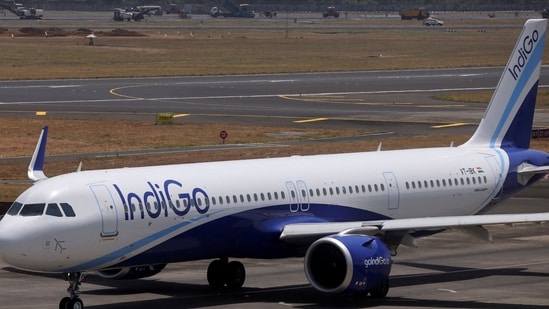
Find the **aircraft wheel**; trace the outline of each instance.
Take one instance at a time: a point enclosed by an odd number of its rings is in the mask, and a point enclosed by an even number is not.
[[[84,307],[82,300],[79,298],[73,298],[75,299],[71,299],[66,305],[66,309],[83,309]]]
[[[245,269],[244,265],[240,262],[236,261],[232,261],[227,265],[226,272],[226,281],[227,287],[232,288],[241,288],[244,283],[246,275]]]
[[[370,293],[371,297],[376,298],[385,298],[388,293],[389,289],[389,279],[386,279],[384,282],[374,289],[370,291]]]
[[[70,301],[71,300],[70,297],[66,297],[62,298],[62,299],[59,304],[59,309],[66,309],[67,307],[67,305]]]
[[[224,277],[225,273],[225,264],[223,261],[219,260],[214,260],[209,264],[207,272],[207,279],[209,284],[211,288],[218,289],[223,288],[223,287],[225,283]]]

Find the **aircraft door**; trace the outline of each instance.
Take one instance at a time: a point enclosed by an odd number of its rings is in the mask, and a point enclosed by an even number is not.
[[[298,196],[297,189],[295,183],[291,181],[287,181],[286,184],[287,191],[289,196],[290,207],[290,211],[292,212],[296,212],[298,211],[300,206],[298,205],[300,204]]]
[[[396,179],[395,175],[391,172],[384,172],[383,175],[385,179],[387,189],[388,193],[388,209],[393,210],[395,210],[399,208],[400,196],[399,188]]]
[[[93,193],[100,211],[102,219],[102,224],[101,237],[110,237],[118,235],[118,218],[117,209],[113,198],[108,188],[104,185],[91,185],[90,188]]]
[[[290,211],[293,212],[303,211],[305,212],[309,210],[310,203],[309,200],[309,196],[307,191],[307,187],[304,181],[300,180],[295,182],[291,181],[286,181],[286,186],[289,197],[290,207]]]
[[[307,187],[304,181],[300,180],[295,183],[297,183],[298,191],[298,197],[300,200],[301,207],[301,211],[308,211],[309,209],[310,202],[309,200],[309,196],[307,191]]]

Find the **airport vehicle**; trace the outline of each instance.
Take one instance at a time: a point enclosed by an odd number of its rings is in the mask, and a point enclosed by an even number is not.
[[[181,9],[175,4],[169,4],[168,7],[165,12],[167,13],[165,14],[177,14],[177,15],[181,13]]]
[[[428,26],[443,26],[444,24],[444,22],[440,20],[433,18],[429,17],[423,21],[423,25]]]
[[[221,6],[227,10],[226,12],[222,10],[217,7],[212,7],[210,11],[210,16],[216,18],[220,16],[225,17],[249,18],[254,18],[255,16],[254,12],[251,9],[249,4],[241,4],[237,5],[227,0],[222,0]]]
[[[28,176],[36,183],[17,198],[0,223],[0,258],[14,267],[35,271],[64,273],[69,283],[69,296],[61,299],[60,308],[83,308],[83,302],[79,297],[81,280],[86,272],[94,271],[105,278],[128,279],[147,277],[162,271],[166,264],[201,259],[213,259],[207,270],[208,283],[215,288],[240,288],[245,282],[245,266],[232,258],[278,258],[304,256],[305,273],[312,286],[321,292],[368,294],[374,297],[385,297],[388,292],[392,258],[400,245],[415,245],[415,238],[439,232],[450,228],[464,230],[481,239],[492,240],[484,225],[520,222],[549,222],[549,213],[488,215],[482,213],[542,178],[549,172],[549,153],[529,149],[536,98],[548,20],[538,19],[526,22],[485,114],[473,136],[461,146],[306,156],[83,171],[47,178],[43,171],[48,127],[43,129],[29,165]]]
[[[42,9],[38,9],[34,7],[25,7],[20,4],[13,2],[0,2],[0,8],[6,9],[8,10],[17,16],[21,19],[42,19],[44,14],[44,10]]]
[[[339,18],[340,14],[336,9],[335,7],[331,6],[329,7],[328,7],[326,11],[323,12],[323,16],[324,18],[332,16],[332,17]]]
[[[115,8],[113,11],[113,20],[116,21],[125,21],[123,20],[132,21],[130,20],[136,21],[140,21],[144,19],[146,15],[150,16],[153,12],[156,16],[156,12],[162,12],[159,6],[141,6],[143,7],[120,8]]]
[[[411,19],[423,20],[430,17],[430,12],[425,9],[426,8],[420,7],[422,8],[410,9],[404,9],[399,12],[399,16],[400,15],[402,20],[413,20]]]

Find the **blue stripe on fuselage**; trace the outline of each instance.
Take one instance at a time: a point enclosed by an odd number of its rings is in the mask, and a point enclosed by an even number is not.
[[[379,220],[388,218],[370,211],[342,206],[311,204],[308,212],[291,213],[289,205],[280,205],[254,209],[239,213],[228,215],[193,228],[168,239],[160,244],[118,264],[107,266],[114,268],[136,265],[158,264],[228,256],[233,257],[266,258],[277,258],[297,256],[303,255],[302,248],[288,246],[279,240],[280,233],[285,225],[293,223],[327,222]],[[118,261],[124,256],[131,256],[133,252],[141,250],[145,247],[179,230],[186,229],[189,224],[201,221],[212,212],[192,220],[183,222],[151,235],[136,242],[90,261],[62,271],[67,272],[103,268],[110,263]]]

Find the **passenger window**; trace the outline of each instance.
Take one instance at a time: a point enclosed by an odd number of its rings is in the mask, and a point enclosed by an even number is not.
[[[9,209],[6,214],[9,215],[14,216],[18,214],[21,209],[23,205],[23,204],[18,202],[14,202]]]
[[[63,215],[60,210],[57,204],[53,203],[49,203],[46,210],[46,215],[58,217],[63,217]]]
[[[44,212],[45,206],[47,206],[43,203],[40,203],[36,204],[25,204],[22,209],[20,213],[21,216],[41,216]]]
[[[66,217],[75,217],[76,215],[72,207],[72,206],[67,203],[60,203],[60,205],[62,209],[65,214]]]

